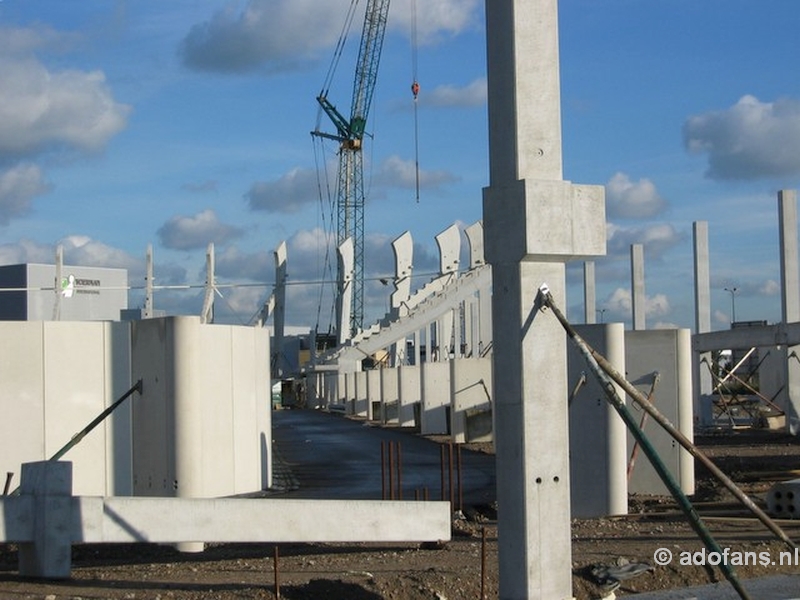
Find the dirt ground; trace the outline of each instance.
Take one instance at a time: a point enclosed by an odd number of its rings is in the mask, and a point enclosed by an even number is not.
[[[498,597],[496,514],[492,506],[465,507],[464,518],[454,520],[452,542],[428,547],[408,544],[284,544],[280,545],[246,544],[211,545],[202,554],[182,554],[169,547],[144,544],[128,545],[92,545],[74,546],[72,579],[46,583],[18,577],[16,547],[0,544],[0,599],[198,599],[275,598],[298,599],[345,599],[450,600]],[[669,497],[631,497],[629,516],[572,521],[573,593],[578,600],[601,598],[615,588],[616,596],[724,581],[718,568],[676,564],[682,552],[701,552],[702,545]],[[800,476],[800,440],[766,431],[741,431],[696,439],[705,452],[760,505],[772,483]],[[735,552],[753,552],[779,562],[781,552],[789,549],[733,501],[731,495],[698,466],[695,505],[720,546]],[[784,573],[800,573],[800,565],[751,564],[736,567],[741,579]],[[647,564],[647,570],[629,579],[601,584],[602,567],[621,567]],[[655,566],[653,553],[660,548],[670,549],[676,559],[668,566]],[[778,521],[791,539],[800,540],[800,522]],[[471,448],[478,451],[492,451],[484,445]]]

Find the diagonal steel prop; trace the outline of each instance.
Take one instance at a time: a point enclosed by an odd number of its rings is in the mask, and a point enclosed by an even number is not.
[[[539,290],[543,306],[550,308],[554,315],[562,325],[570,338],[580,347],[584,347],[589,355],[595,360],[600,368],[616,383],[672,437],[697,460],[703,464],[721,484],[725,486],[739,501],[774,534],[789,547],[793,550],[798,547],[780,527],[715,464],[704,454],[653,405],[648,401],[646,397],[621,374],[600,354],[589,345],[575,330],[555,304],[547,286],[543,284]]]

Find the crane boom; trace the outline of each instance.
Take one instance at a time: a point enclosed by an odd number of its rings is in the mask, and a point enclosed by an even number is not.
[[[358,57],[356,65],[350,119],[345,118],[327,98],[327,90],[323,90],[317,98],[319,104],[336,129],[335,135],[314,130],[313,135],[340,141],[337,183],[337,247],[349,238],[353,237],[354,253],[352,287],[352,306],[349,332],[338,332],[340,343],[354,334],[363,327],[364,313],[364,212],[365,198],[363,178],[363,156],[361,151],[369,112],[376,83],[386,26],[390,0],[367,0]]]

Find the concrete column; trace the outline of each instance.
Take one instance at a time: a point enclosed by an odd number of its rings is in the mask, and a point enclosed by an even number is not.
[[[273,372],[277,378],[281,378],[284,374],[285,369],[284,346],[286,291],[287,269],[287,244],[283,240],[274,251],[275,279],[274,297],[275,301],[273,321],[274,337],[274,352],[275,360]]]
[[[602,187],[573,186],[562,179],[557,0],[486,0],[490,179],[483,201],[486,257],[493,274],[492,316],[494,348],[493,397],[495,402],[497,497],[502,510],[498,521],[499,595],[502,600],[561,600],[572,597],[566,363],[566,335],[555,318],[541,310],[537,302],[538,287],[547,282],[556,304],[565,305],[565,261],[578,257],[599,255],[605,252],[605,219]]]
[[[596,298],[595,275],[595,265],[594,261],[585,261],[583,264],[584,288],[584,297],[585,319],[585,324],[596,324]]]
[[[695,328],[695,333],[708,333],[711,329],[710,277],[709,260],[708,221],[695,221],[693,225],[694,255]],[[713,421],[711,406],[712,399],[713,383],[709,367],[712,357],[710,352],[694,354],[692,361],[692,369],[695,392],[693,406],[694,417],[695,423],[704,426],[710,426]]]
[[[783,190],[778,192],[779,211],[780,247],[780,259],[782,291],[782,322],[787,323],[792,323],[800,321],[800,272],[798,268],[798,241],[797,192],[793,190]]]
[[[338,286],[336,307],[338,335],[338,344],[344,344],[354,333],[351,329],[351,316],[353,288],[352,283],[354,276],[354,243],[352,237],[348,237],[337,247],[338,265]]]
[[[646,329],[646,305],[643,245],[639,244],[633,244],[630,249],[631,271],[632,305],[632,328],[635,330],[642,330]]]
[[[146,251],[146,266],[145,287],[144,310],[143,318],[153,318],[153,251],[152,244],[148,244]]]
[[[782,320],[784,324],[800,322],[800,288],[798,268],[798,239],[797,194],[795,190],[782,190],[778,192],[779,210],[780,256],[782,299]],[[800,422],[796,405],[800,395],[800,362],[793,357],[789,358],[793,352],[795,356],[800,355],[800,346],[779,347],[775,350],[782,355],[781,364],[785,366],[785,379],[787,390],[785,408],[787,412],[786,421],[787,431],[796,436],[800,430]]]
[[[72,462],[63,462],[41,461],[22,464],[20,495],[33,497],[33,541],[19,543],[19,569],[21,577],[30,577],[56,579],[65,579],[70,577],[71,559],[72,507]]]

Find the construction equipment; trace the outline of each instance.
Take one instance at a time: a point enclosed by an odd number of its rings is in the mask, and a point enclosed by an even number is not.
[[[390,0],[367,0],[354,82],[350,118],[343,116],[327,98],[334,70],[343,49],[347,32],[359,0],[351,0],[345,26],[336,49],[331,67],[317,101],[336,129],[336,133],[324,133],[317,128],[312,135],[322,138],[332,139],[339,142],[339,164],[337,182],[337,228],[336,245],[338,246],[352,236],[354,247],[354,262],[352,302],[350,332],[338,332],[340,342],[354,334],[363,327],[364,311],[364,209],[365,201],[362,146],[366,130],[367,119],[376,83]]]

